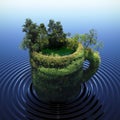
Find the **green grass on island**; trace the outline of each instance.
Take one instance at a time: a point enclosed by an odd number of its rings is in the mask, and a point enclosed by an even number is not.
[[[47,48],[42,50],[42,54],[46,55],[59,56],[63,56],[71,54],[75,52],[75,51],[69,48],[63,47],[57,49],[53,49]]]

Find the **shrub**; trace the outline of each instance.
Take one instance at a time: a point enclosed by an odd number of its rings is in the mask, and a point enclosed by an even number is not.
[[[78,45],[78,40],[77,40],[74,38],[67,38],[67,47],[75,51],[77,49]]]

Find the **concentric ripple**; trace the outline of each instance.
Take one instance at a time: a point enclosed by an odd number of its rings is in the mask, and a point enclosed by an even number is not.
[[[39,99],[36,93],[32,84],[31,75],[31,70],[28,58],[26,56],[22,56],[20,57],[16,57],[9,59],[1,59],[0,62],[0,112],[0,120],[53,120],[57,120],[61,119],[66,120],[119,120],[120,116],[120,107],[119,109],[120,103],[120,91],[119,93],[120,85],[120,57],[116,58],[102,57],[102,62],[96,74],[87,82],[82,84],[81,86],[81,90],[78,97],[74,100],[70,102],[61,104],[59,103],[45,103],[39,100]],[[87,60],[84,64],[84,69],[88,67],[89,65],[88,61]]]

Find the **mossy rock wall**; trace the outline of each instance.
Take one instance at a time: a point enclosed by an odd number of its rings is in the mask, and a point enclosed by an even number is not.
[[[84,49],[80,43],[79,43],[78,47],[74,53],[66,56],[50,56],[44,55],[40,53],[33,52],[31,55],[31,59],[30,59],[32,70],[32,78],[33,84],[35,88],[37,93],[39,96],[41,100],[48,102],[48,101],[53,102],[62,102],[74,99],[79,93],[80,91],[80,87],[81,83],[86,81],[95,73],[98,68],[100,62],[100,58],[98,53],[93,51],[90,49],[84,50]],[[88,69],[85,71],[83,71],[83,64],[84,60],[88,60],[90,61],[90,65]]]
[[[50,76],[42,73],[38,70],[39,71],[33,71],[33,83],[37,93],[42,101],[49,102],[47,101],[54,102],[62,102],[71,100],[75,98],[79,94],[80,90],[80,86],[82,82],[82,77],[83,71],[79,70],[69,75],[64,76],[60,77]]]

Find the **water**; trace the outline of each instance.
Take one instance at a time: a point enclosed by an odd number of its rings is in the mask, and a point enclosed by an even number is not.
[[[75,0],[74,2],[70,0],[63,0],[56,2],[55,0],[51,0],[51,2],[45,1],[39,1],[33,2],[32,0],[28,1],[29,0],[19,2],[14,0],[12,2],[4,0],[5,1],[0,2],[0,53],[0,116],[0,120],[45,120],[49,119],[56,120],[62,119],[69,120],[118,120],[120,117],[120,95],[119,91],[120,85],[120,33],[120,24],[119,1],[115,0],[107,1],[109,0],[98,0],[97,2],[93,0],[90,3],[86,0],[83,2],[80,0]],[[104,42],[104,49],[100,50],[101,60],[101,64],[98,70],[94,76],[87,82],[81,85],[82,89],[79,95],[75,100],[68,103],[62,104],[49,104],[41,102],[37,96],[34,90],[31,79],[31,68],[30,68],[28,51],[24,51],[19,48],[22,38],[23,40],[24,33],[22,33],[22,26],[24,23],[26,18],[31,18],[34,22],[38,23],[43,22],[47,24],[49,19],[60,20],[63,26],[65,32],[71,32],[72,34],[79,33],[83,33],[87,32],[92,28],[96,29],[98,33],[98,39]],[[84,68],[88,66],[87,61],[84,65]]]

